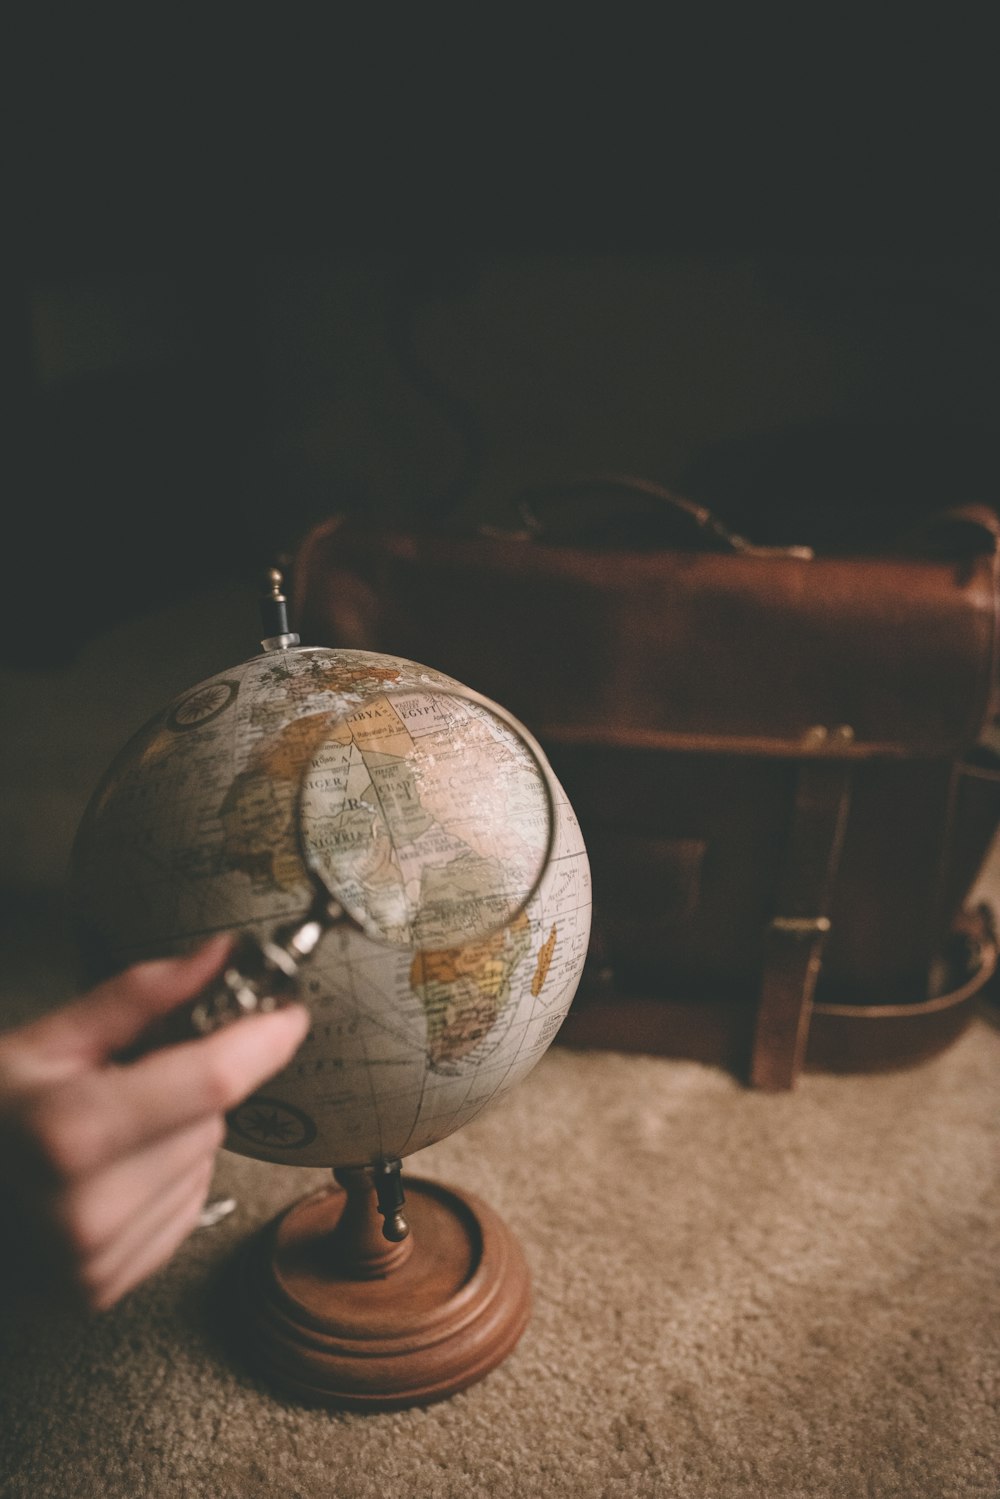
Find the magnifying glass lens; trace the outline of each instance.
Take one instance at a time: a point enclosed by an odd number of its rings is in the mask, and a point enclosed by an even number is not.
[[[334,721],[305,771],[298,808],[300,847],[310,872],[368,935],[394,945],[430,950],[466,945],[508,925],[527,904],[539,883],[551,853],[554,814],[547,775],[524,730],[485,702],[456,692],[423,691],[388,692]]]

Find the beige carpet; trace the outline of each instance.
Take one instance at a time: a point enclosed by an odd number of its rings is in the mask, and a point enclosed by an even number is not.
[[[108,1316],[91,1322],[5,1313],[0,1378],[4,1409],[0,1492],[8,1499],[181,1499],[298,1499],[475,1496],[667,1496],[671,1499],[824,1499],[952,1499],[1000,1494],[1000,1300],[997,1250],[1000,1245],[1000,1032],[984,1017],[950,1052],[917,1070],[878,1078],[807,1077],[793,1096],[755,1096],[722,1072],[695,1064],[554,1049],[520,1090],[466,1131],[411,1160],[410,1169],[470,1187],[494,1205],[522,1238],[535,1280],[535,1315],[517,1351],[485,1381],[440,1406],[383,1416],[331,1415],[286,1404],[229,1361],[213,1331],[212,1276],[241,1238],[323,1178],[323,1173],[220,1157],[217,1187],[239,1197],[238,1213],[194,1237],[171,1268]]]

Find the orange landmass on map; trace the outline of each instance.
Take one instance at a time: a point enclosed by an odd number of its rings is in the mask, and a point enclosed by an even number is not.
[[[305,879],[293,825],[299,782],[314,755],[330,733],[331,713],[316,713],[293,720],[260,746],[245,769],[234,777],[217,812],[224,830],[226,858],[231,867],[246,874],[249,878],[287,890],[296,889]]]
[[[459,1060],[471,1051],[494,1026],[508,997],[512,970],[525,952],[531,936],[527,915],[522,912],[509,926],[480,941],[461,948],[415,954],[411,967],[411,985],[424,1003],[428,1024],[428,1052],[430,1064]]]
[[[293,890],[303,883],[304,873],[293,826],[297,793],[304,773],[325,742],[349,744],[355,739],[363,748],[375,748],[384,753],[404,753],[411,740],[384,699],[376,697],[350,709],[353,713],[366,715],[352,726],[339,720],[337,711],[322,711],[295,717],[260,742],[245,769],[235,776],[218,811],[225,833],[225,854],[230,865],[256,881],[271,882],[280,889]],[[351,668],[340,664],[322,670],[323,677],[342,692],[366,683],[398,681],[400,673],[396,668],[365,665]]]
[[[557,927],[553,924],[549,936],[538,951],[535,971],[531,985],[531,993],[534,998],[538,997],[544,985],[549,970],[557,939]]]

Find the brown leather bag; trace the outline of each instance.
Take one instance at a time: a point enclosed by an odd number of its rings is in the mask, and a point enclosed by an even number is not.
[[[899,1064],[937,1051],[962,1028],[997,959],[990,920],[963,907],[1000,819],[1000,758],[981,740],[997,709],[998,523],[990,510],[937,517],[902,554],[818,557],[804,547],[758,548],[731,533],[706,510],[641,481],[611,480],[580,486],[572,527],[531,522],[516,532],[470,535],[381,529],[334,518],[309,534],[296,557],[292,597],[303,638],[387,651],[434,664],[519,713],[540,738],[579,815],[594,869],[595,939],[587,976],[562,1034],[570,1043],[646,1049],[722,1061],[766,1088],[790,1087],[802,1063],[853,1069]]]

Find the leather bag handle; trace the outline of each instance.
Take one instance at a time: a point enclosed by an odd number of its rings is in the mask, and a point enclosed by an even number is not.
[[[659,522],[661,531],[646,544],[680,544],[745,556],[813,560],[815,549],[804,545],[759,545],[729,528],[712,510],[648,479],[631,474],[601,473],[523,492],[516,504],[522,527],[514,531],[487,526],[480,527],[481,534],[518,538],[552,544],[613,546],[617,532],[628,546],[629,536],[644,524],[647,532]],[[897,551],[906,555],[962,558],[1000,552],[1000,517],[993,507],[980,502],[944,507],[925,518],[898,539]],[[606,500],[609,490],[634,502],[623,518],[610,513]],[[543,510],[538,501],[554,494],[569,503],[558,513]],[[665,540],[662,526],[672,526],[673,534]]]
[[[514,532],[489,526],[480,527],[481,534],[549,543],[585,545],[590,538],[594,545],[613,546],[615,529],[624,535],[625,545],[642,523],[667,523],[676,533],[676,540],[705,550],[724,551],[743,556],[813,560],[813,549],[805,546],[760,546],[729,529],[711,510],[643,477],[625,474],[600,474],[578,478],[546,488],[523,492],[516,503],[522,527]],[[612,490],[637,502],[625,516],[610,516],[606,505],[594,504],[588,512],[586,503],[588,496],[598,501]],[[555,495],[569,499],[571,508],[568,521],[540,508],[537,497]]]
[[[1000,546],[1000,517],[992,507],[980,502],[945,508],[924,519],[905,539],[907,551],[922,552],[933,556],[962,558],[982,554],[996,554]]]

